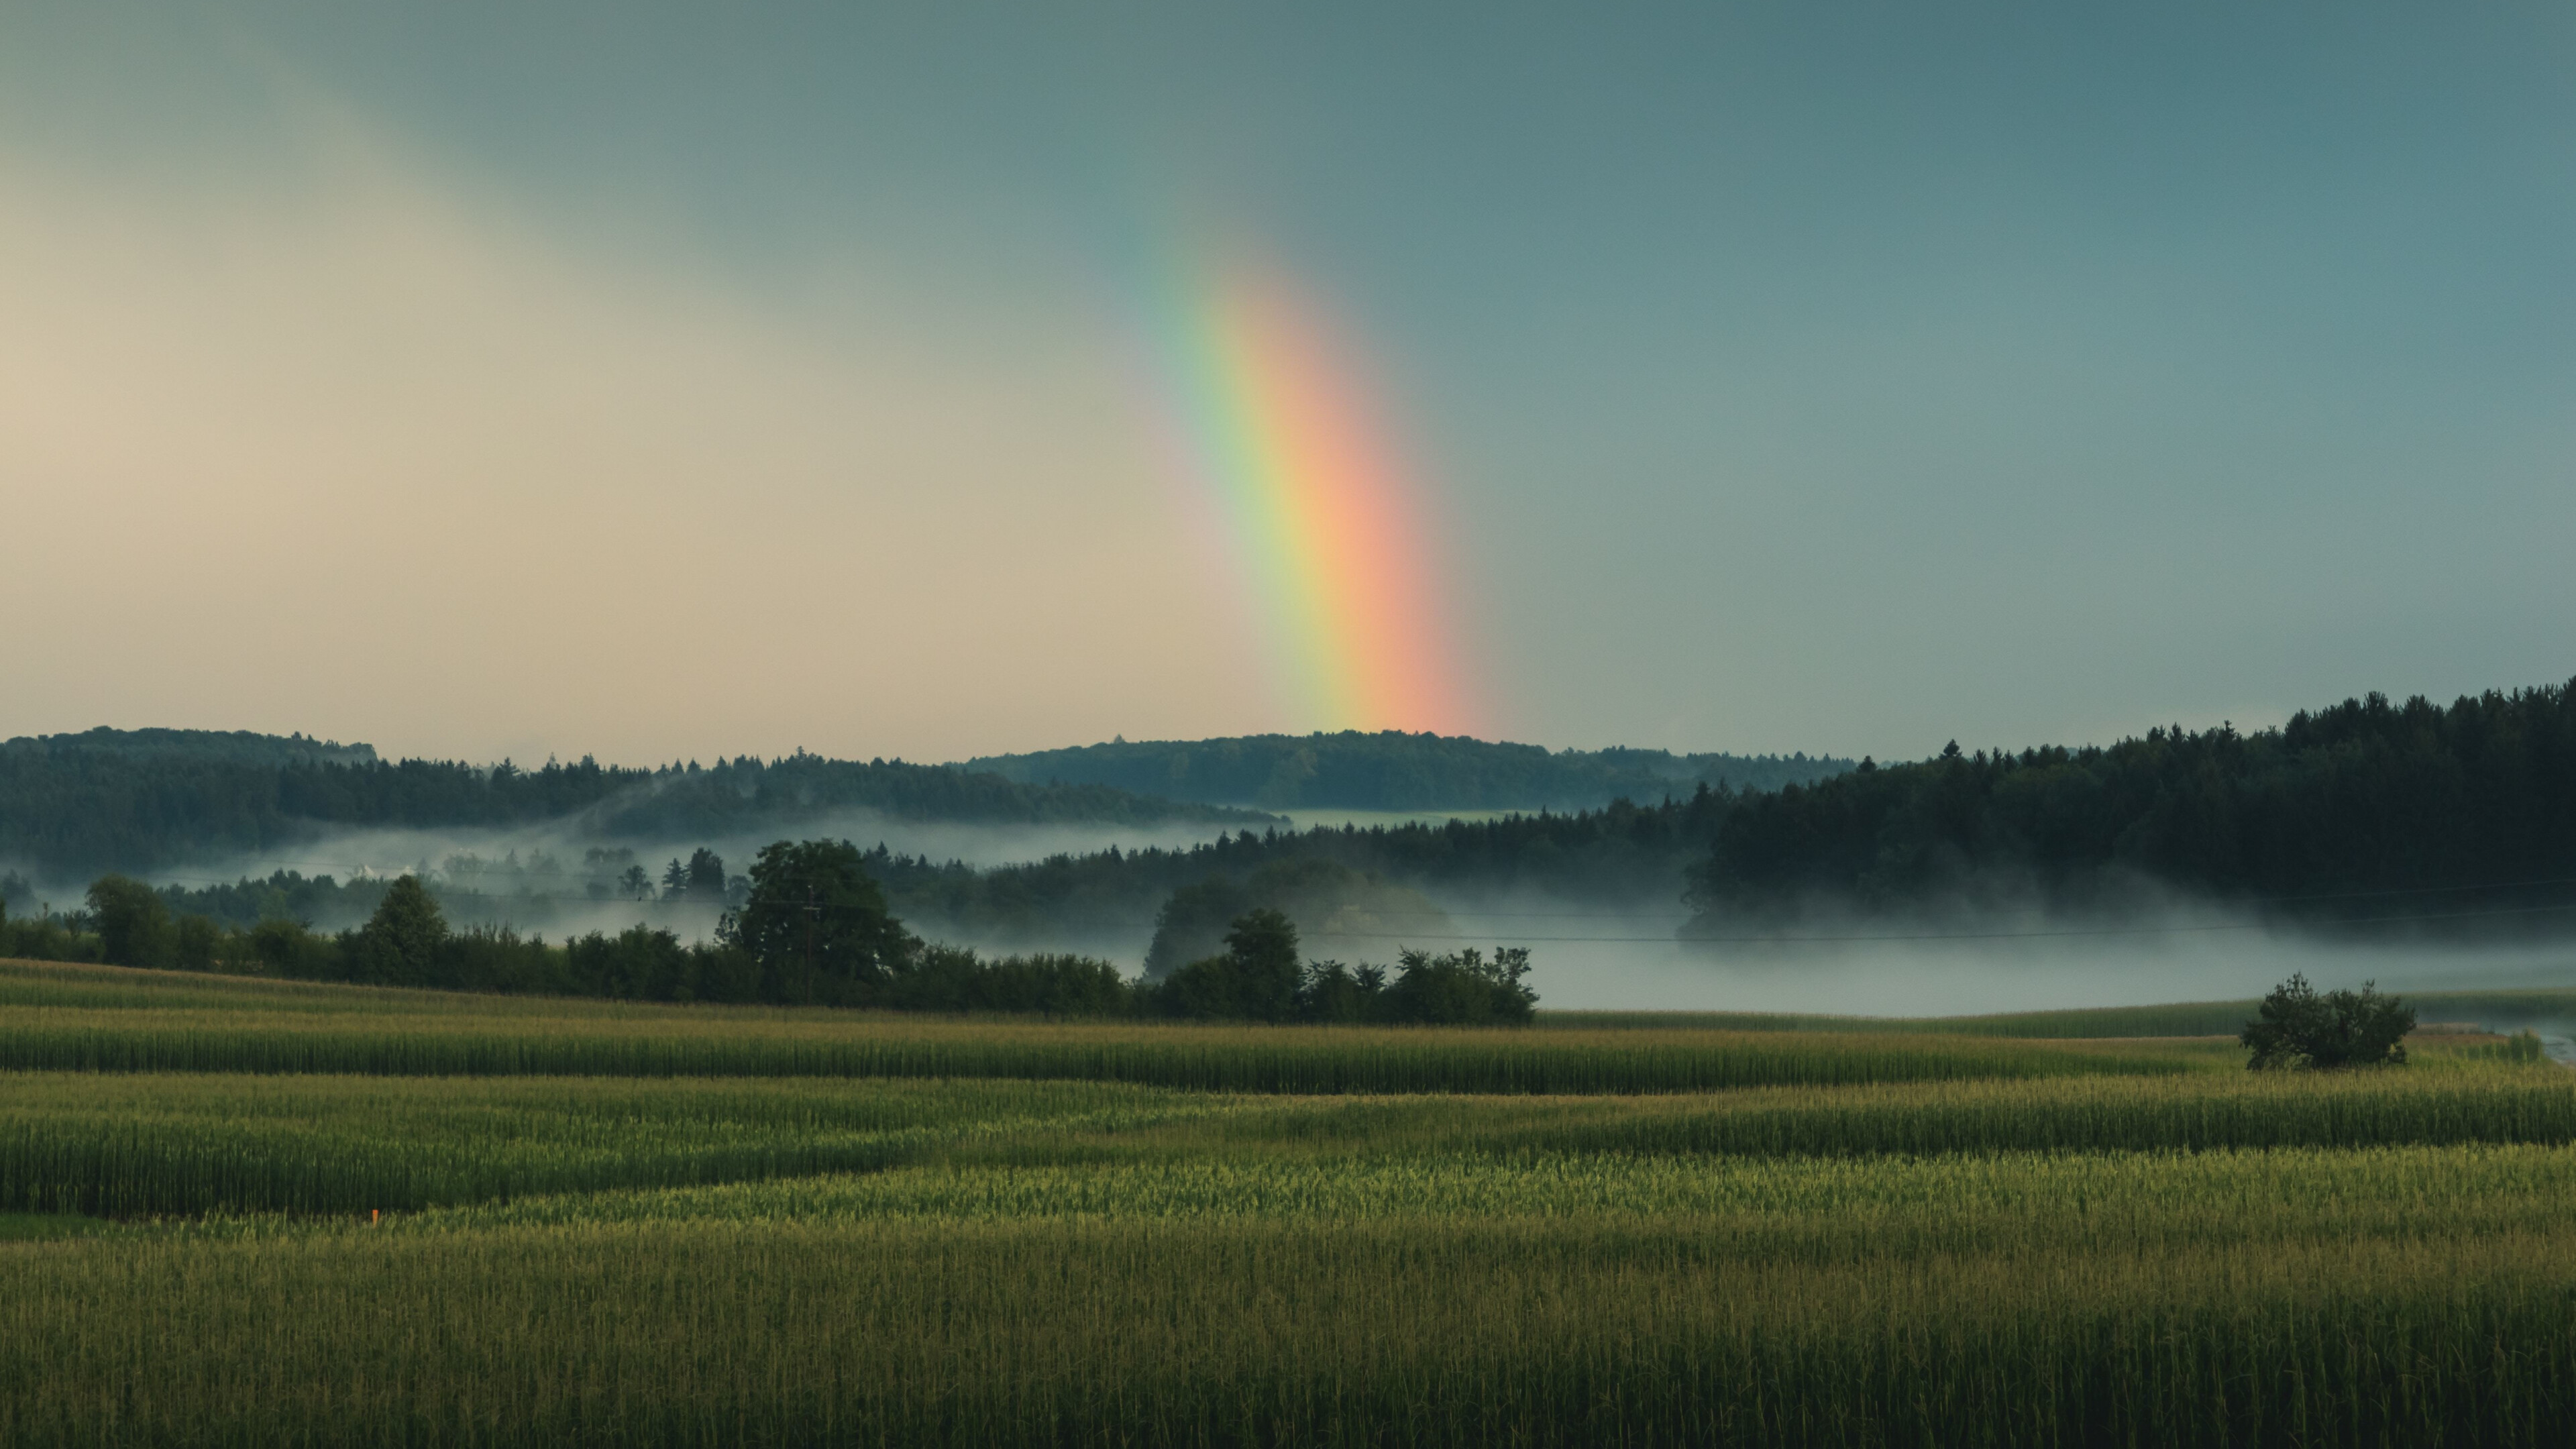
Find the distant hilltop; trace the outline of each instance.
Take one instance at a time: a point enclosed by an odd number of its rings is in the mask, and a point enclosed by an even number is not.
[[[1343,731],[1299,736],[1275,734],[1193,741],[1125,742],[974,758],[962,767],[1032,784],[1094,785],[1194,802],[1271,809],[1435,810],[1588,809],[1622,797],[1646,803],[1706,786],[1765,792],[1849,772],[1855,762],[1823,756],[1687,754],[1641,749],[1565,750],[1428,733]]]
[[[1096,785],[1019,783],[993,774],[891,760],[848,761],[807,754],[637,768],[551,761],[539,768],[415,759],[383,761],[370,746],[240,732],[99,729],[80,733],[18,738],[0,744],[0,867],[75,879],[110,870],[151,870],[184,860],[274,852],[335,829],[485,829],[547,825],[572,836],[610,840],[793,832],[855,811],[912,821],[1012,825],[1269,827],[1283,822],[1262,812],[1156,798]]]
[[[380,761],[372,745],[319,740],[297,733],[284,737],[252,732],[154,728],[127,730],[100,727],[81,732],[12,738],[0,743],[0,750],[45,753],[76,751],[156,758],[273,766],[322,764],[373,765]]]

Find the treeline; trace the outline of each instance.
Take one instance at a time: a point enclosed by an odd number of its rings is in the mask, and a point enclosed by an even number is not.
[[[1075,748],[977,758],[966,765],[1020,781],[1104,786],[1179,799],[1277,809],[1430,810],[1555,810],[1599,808],[1616,799],[1648,800],[1690,793],[1701,785],[1742,792],[1811,782],[1850,769],[1852,761],[1808,756],[1688,754],[1636,749],[1564,750],[1427,733],[1344,731],[1303,736],[1264,735],[1191,742],[1114,742]]]
[[[684,944],[674,932],[640,924],[613,935],[595,932],[554,945],[502,925],[452,930],[430,888],[408,874],[383,884],[377,906],[364,925],[326,935],[291,917],[271,916],[244,928],[173,910],[164,892],[114,874],[92,883],[81,915],[14,919],[0,907],[0,956],[459,991],[950,1012],[1031,1012],[1062,1016],[1334,1021],[1500,1023],[1529,1020],[1535,996],[1524,984],[1527,952],[1403,953],[1398,970],[1303,960],[1294,925],[1276,911],[1256,910],[1234,922],[1223,950],[1162,980],[1130,982],[1107,961],[1056,953],[985,959],[972,950],[922,941],[893,914],[858,850],[845,842],[813,841],[767,847],[751,868],[743,900],[725,915],[714,940]]]
[[[1499,948],[1491,960],[1475,949],[1439,954],[1418,950],[1401,951],[1396,974],[1374,965],[1347,966],[1336,960],[1308,961],[1300,955],[1297,927],[1277,910],[1255,909],[1231,922],[1221,952],[1183,965],[1159,982],[1150,976],[1135,988],[1142,1013],[1192,1018],[1347,1023],[1525,1024],[1534,1018],[1536,993],[1524,984],[1530,953],[1524,948]]]
[[[667,839],[755,834],[775,822],[865,808],[903,819],[1026,825],[1081,823],[1131,826],[1176,823],[1267,823],[1264,813],[1168,799],[1095,784],[1015,781],[991,772],[952,766],[924,766],[895,761],[844,762],[801,752],[767,762],[745,755],[701,769],[694,764],[657,771],[643,787],[619,795],[592,811],[582,823],[587,832],[611,839]]]
[[[1731,792],[1702,789],[1685,798],[1641,806],[1622,801],[1600,810],[1389,826],[1243,830],[1184,848],[1106,849],[991,868],[873,848],[863,860],[896,912],[933,936],[1045,948],[1070,940],[1153,939],[1150,967],[1157,976],[1215,949],[1229,921],[1254,907],[1279,908],[1312,936],[1446,934],[1450,926],[1426,893],[1461,898],[1534,895],[1651,912],[1671,909],[1735,799]],[[453,921],[537,927],[595,917],[595,905],[635,902],[655,907],[737,905],[748,883],[705,847],[656,867],[627,848],[596,848],[558,859],[540,850],[493,860],[458,852],[415,871]],[[384,877],[345,879],[284,870],[227,883],[164,886],[159,892],[174,915],[200,914],[238,928],[276,917],[335,924],[362,921],[381,900]],[[21,882],[10,899],[23,911],[34,898]]]
[[[1376,890],[1389,887],[1464,897],[1534,896],[1650,911],[1671,910],[1679,900],[1687,872],[1704,858],[1722,820],[1737,804],[1733,792],[1702,787],[1685,798],[1640,805],[1623,800],[1598,810],[1385,826],[1243,831],[1184,848],[1110,849],[984,869],[876,849],[866,864],[905,916],[943,934],[991,940],[1032,941],[1138,935],[1158,924],[1166,901],[1183,889],[1221,881],[1252,904],[1282,904],[1254,886],[1262,872],[1300,871],[1327,864]],[[1305,925],[1320,918],[1292,910]]]
[[[746,756],[703,767],[693,761],[643,769],[550,761],[539,769],[414,759],[384,762],[369,748],[238,733],[102,730],[0,742],[0,859],[57,876],[154,869],[185,858],[286,850],[335,828],[487,828],[561,822],[570,830],[608,840],[758,833],[769,825],[838,810],[869,808],[898,818],[1008,824],[1258,822],[1260,814],[1141,797],[1097,785],[1061,787],[1018,783],[993,774],[883,760],[841,761],[803,753],[768,761]]]
[[[2576,871],[2576,692],[2555,686],[2461,698],[2445,709],[2418,696],[2398,705],[2375,693],[2260,731],[2159,729],[2105,748],[1961,751],[1956,744],[1925,763],[1859,769],[1826,782],[1733,801],[1689,883],[1697,930],[1708,934],[1784,918],[1816,904],[1904,913],[2036,904],[2063,909],[2119,906],[2143,882],[2319,922],[2403,912],[2527,911],[2541,921]]]
[[[541,929],[560,919],[595,919],[602,905],[686,906],[717,910],[739,905],[748,889],[747,877],[728,874],[723,858],[704,846],[652,868],[633,849],[593,847],[574,857],[558,858],[541,849],[490,858],[468,851],[451,852],[434,866],[426,862],[409,874],[430,890],[450,919]],[[242,877],[230,882],[163,885],[157,892],[174,915],[203,915],[227,926],[246,926],[270,918],[292,918],[308,923],[354,923],[370,915],[379,905],[391,877],[368,874],[347,879],[280,869],[263,878]],[[36,897],[33,888],[14,872],[0,877],[0,898],[21,911]]]

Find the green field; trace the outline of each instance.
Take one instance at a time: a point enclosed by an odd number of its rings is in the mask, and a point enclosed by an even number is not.
[[[2119,1030],[2233,1006],[2059,1015],[2065,1037],[2025,1030],[2038,1016],[1928,1022],[1558,1019],[1522,1032],[979,1021],[460,996],[0,962],[0,1444],[2559,1444],[2576,1400],[2576,1075],[2476,1036],[2418,1038],[2404,1069],[2254,1076],[2227,1040]]]

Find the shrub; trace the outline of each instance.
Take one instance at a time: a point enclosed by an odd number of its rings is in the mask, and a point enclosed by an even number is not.
[[[1536,993],[1522,982],[1530,968],[1527,948],[1498,948],[1489,962],[1479,950],[1472,948],[1436,957],[1417,949],[1401,952],[1399,974],[1387,989],[1383,1018],[1395,1022],[1474,1025],[1525,1023],[1533,1019]]]
[[[878,1004],[897,1010],[1028,1012],[1057,1016],[1114,1016],[1127,1014],[1131,1000],[1127,985],[1115,967],[1106,962],[1069,954],[1015,955],[986,963],[971,950],[945,946],[925,946],[918,961],[892,979]]]
[[[330,938],[316,934],[300,921],[273,916],[257,923],[246,936],[250,954],[266,973],[287,978],[316,980],[331,979],[339,974],[338,944]]]
[[[2332,1069],[2355,1066],[2405,1063],[2402,1039],[2415,1026],[2416,1012],[2396,998],[2378,993],[2373,981],[2359,991],[2339,990],[2321,994],[2296,972],[2261,1002],[2256,1019],[2247,1023],[2239,1038],[2250,1053],[2248,1069]]]

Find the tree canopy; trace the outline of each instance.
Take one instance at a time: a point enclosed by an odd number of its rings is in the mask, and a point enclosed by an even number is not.
[[[884,760],[842,761],[809,754],[634,768],[550,761],[540,768],[412,759],[386,763],[370,748],[260,735],[168,730],[100,731],[0,741],[0,858],[57,875],[146,870],[190,856],[280,851],[339,827],[455,828],[555,822],[604,841],[709,837],[754,833],[832,811],[865,808],[908,819],[1001,823],[1268,823],[1261,813],[1151,798],[1104,786],[1025,784],[985,772]]]
[[[1299,736],[1265,735],[1192,741],[1118,742],[970,760],[967,768],[993,771],[1013,780],[1104,786],[1185,800],[1285,809],[1301,807],[1388,811],[1599,808],[1618,798],[1645,800],[1690,793],[1700,785],[1744,791],[1819,780],[1851,767],[1851,761],[1804,755],[1675,754],[1654,749],[1550,750],[1540,746],[1392,730],[1373,732],[1347,731]]]
[[[718,939],[747,953],[757,963],[770,998],[824,1005],[861,1005],[911,963],[919,945],[889,910],[884,894],[866,869],[860,851],[847,841],[778,842],[762,849],[749,869],[749,897],[739,911],[726,915]]]
[[[2419,697],[2398,705],[2377,694],[2295,717],[2276,730],[2158,728],[2108,747],[1960,751],[1955,744],[1920,764],[1863,767],[1829,781],[1736,800],[1689,878],[1689,896],[1706,934],[1789,915],[1814,902],[1893,913],[2030,902],[2074,907],[2117,901],[2142,881],[2222,899],[2271,901],[2284,912],[2331,920],[2367,893],[2494,887],[2576,876],[2576,691],[2553,686],[2461,698],[2446,709]],[[2490,894],[2453,899],[2513,905],[2532,901]]]
[[[2239,1040],[2249,1051],[2249,1069],[2331,1069],[2376,1065],[2402,1065],[2407,1058],[2401,1041],[2416,1026],[2416,1012],[2396,998],[2377,993],[2374,981],[2358,990],[2315,991],[2302,974],[2294,974],[2261,1001],[2256,1018],[2245,1025]]]

